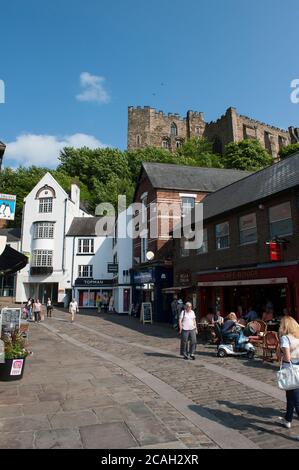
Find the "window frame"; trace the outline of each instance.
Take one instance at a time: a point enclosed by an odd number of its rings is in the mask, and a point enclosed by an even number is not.
[[[279,204],[274,205],[268,208],[269,227],[271,239],[272,238],[288,236],[292,236],[294,233],[294,225],[293,221],[292,212],[291,202],[290,201],[286,201]],[[288,205],[289,207],[290,217],[282,218],[278,219],[273,222],[271,220],[271,210],[272,210],[280,206],[285,206],[283,205]],[[273,234],[273,225],[285,221],[290,221],[291,223],[291,232],[283,233],[278,234],[280,235]]]
[[[36,222],[34,225],[34,239],[54,239],[54,227],[55,223],[53,222]],[[47,232],[47,236],[45,235]]]
[[[258,236],[257,223],[257,219],[256,212],[252,212],[241,216],[239,216],[238,224],[239,228],[239,242],[240,246],[248,245],[250,244],[254,244],[258,242]],[[241,219],[251,216],[252,215],[256,216],[255,217],[255,226],[252,226],[248,228],[242,229],[241,226]],[[247,232],[254,229],[255,229],[255,231],[256,239],[251,241],[243,242],[241,237],[242,233]]]
[[[32,252],[32,262],[31,266],[34,267],[53,267],[53,250],[43,250],[37,249]]]
[[[93,265],[87,264],[89,265],[78,265],[78,278],[81,279],[93,279]],[[84,270],[86,271],[87,269],[87,274],[84,274]]]
[[[52,213],[53,211],[53,197],[47,197],[43,198],[39,198],[39,213]]]
[[[229,249],[230,247],[230,225],[229,221],[226,221],[215,225],[215,230],[216,246],[216,250],[222,250]],[[223,226],[226,225],[227,225],[228,229],[228,234],[224,235],[217,235],[217,227]],[[227,238],[228,242],[228,246],[222,246],[224,247],[219,246],[218,241],[226,238]]]
[[[78,255],[94,255],[94,238],[79,238],[78,241],[78,245],[77,249],[78,251]],[[86,247],[87,243],[85,242],[88,242],[88,247]],[[88,249],[88,251],[85,250]]]

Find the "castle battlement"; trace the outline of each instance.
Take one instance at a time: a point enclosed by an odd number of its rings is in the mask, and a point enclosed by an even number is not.
[[[167,149],[175,154],[182,142],[191,138],[205,137],[212,142],[215,152],[223,154],[226,145],[232,142],[238,142],[250,138],[257,138],[261,144],[275,159],[279,158],[279,152],[282,145],[287,145],[292,142],[296,142],[299,138],[299,131],[295,130],[291,127],[287,130],[281,129],[275,126],[268,124],[262,122],[243,115],[239,115],[235,107],[229,107],[217,120],[206,123],[204,117],[204,113],[188,109],[185,118],[178,113],[165,113],[149,106],[137,107],[129,106],[128,149],[142,148],[147,146]],[[173,129],[172,122],[176,123],[177,129]],[[273,134],[270,140],[268,134]]]

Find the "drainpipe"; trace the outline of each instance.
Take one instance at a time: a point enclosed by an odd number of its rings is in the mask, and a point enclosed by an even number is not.
[[[73,241],[72,256],[72,261],[71,278],[72,295],[72,299],[73,297],[74,299],[75,295],[73,288],[73,281],[74,265],[75,249],[75,237],[73,237]]]
[[[65,199],[64,204],[65,202],[64,217],[64,221],[63,238],[62,255],[62,266],[63,274],[65,274],[65,244],[66,226],[66,213],[67,207],[66,209],[68,199]]]

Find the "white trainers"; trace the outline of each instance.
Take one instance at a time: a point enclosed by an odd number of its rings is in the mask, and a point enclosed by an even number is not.
[[[282,425],[288,429],[292,428],[291,427],[291,422],[286,421],[285,418],[281,417],[279,417],[279,421],[281,424]]]

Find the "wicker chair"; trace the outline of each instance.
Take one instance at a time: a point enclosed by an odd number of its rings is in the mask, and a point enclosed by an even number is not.
[[[257,320],[255,321],[261,325],[260,333],[264,333],[264,335],[267,331],[267,324],[262,320]]]
[[[263,351],[263,362],[273,362],[273,353],[275,354],[275,358],[278,363],[280,359],[279,348],[279,344],[280,344],[279,340],[278,335],[276,332],[270,331],[268,332],[267,332],[264,338]]]

